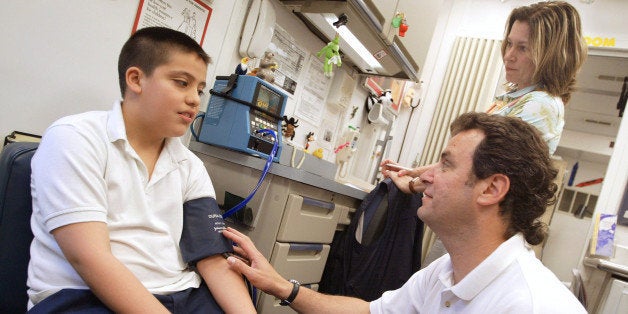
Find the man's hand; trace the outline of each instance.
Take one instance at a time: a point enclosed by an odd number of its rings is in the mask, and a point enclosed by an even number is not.
[[[400,169],[390,165],[398,165],[397,163],[391,160],[387,159],[380,164],[382,174],[385,178],[389,177],[395,184],[399,190],[405,193],[410,194],[412,193],[409,188],[410,181],[414,178],[418,177],[431,166],[425,166],[414,168],[410,170]],[[413,183],[414,190],[419,193],[424,191],[425,187],[421,180],[415,180]]]
[[[293,288],[293,284],[288,281],[276,272],[266,259],[255,247],[250,239],[243,234],[232,228],[228,228],[222,232],[224,236],[237,244],[234,248],[236,253],[250,260],[251,266],[239,259],[233,256],[228,257],[227,261],[231,268],[241,273],[255,286],[265,292],[283,300],[287,299]],[[327,295],[305,288],[301,288],[298,293],[295,299],[289,306],[299,313],[309,314],[328,313],[369,313],[369,303],[363,300],[351,297]]]
[[[238,258],[232,256],[227,259],[229,266],[234,270],[242,274],[256,287],[267,293],[275,296],[281,299],[287,298],[290,294],[292,290],[293,284],[279,275],[266,259],[256,248],[249,237],[232,228],[229,227],[221,233],[227,238],[235,243],[234,249],[237,254],[249,260],[251,264],[250,266]]]

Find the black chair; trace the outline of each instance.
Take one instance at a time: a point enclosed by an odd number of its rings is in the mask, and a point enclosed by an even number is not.
[[[31,188],[30,190],[31,159],[37,149],[38,143],[21,142],[6,144],[0,155],[0,313],[26,313],[28,299],[26,282],[28,262],[30,258],[30,246],[33,236],[30,225],[32,209]]]

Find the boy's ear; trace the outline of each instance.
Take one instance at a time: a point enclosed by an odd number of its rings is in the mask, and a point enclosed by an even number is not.
[[[127,89],[130,91],[138,94],[141,93],[142,88],[141,87],[141,80],[143,75],[143,71],[137,67],[129,67],[126,72],[125,78],[126,80]]]
[[[506,175],[502,174],[495,174],[483,180],[484,184],[483,189],[481,193],[478,197],[477,202],[481,205],[490,205],[498,203],[502,201],[509,190],[510,184],[510,180]]]

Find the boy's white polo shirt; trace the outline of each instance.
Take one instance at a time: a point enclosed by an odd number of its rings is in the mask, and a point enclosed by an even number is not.
[[[168,138],[149,180],[146,167],[128,142],[120,105],[118,101],[110,112],[89,112],[60,119],[48,128],[32,162],[33,172],[32,178],[33,214],[31,223],[35,239],[31,247],[31,259],[28,282],[31,299],[36,302],[63,288],[88,288],[64,257],[50,231],[61,226],[79,222],[98,221],[107,223],[110,238],[112,253],[140,279],[151,293],[163,294],[198,286],[201,278],[194,272],[188,270],[181,257],[179,245],[183,223],[183,202],[204,197],[215,197],[215,192],[203,163],[176,138]]]

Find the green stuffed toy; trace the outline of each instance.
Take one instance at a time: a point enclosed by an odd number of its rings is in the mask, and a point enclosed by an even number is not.
[[[333,73],[333,65],[336,64],[339,68],[342,63],[339,52],[339,37],[337,34],[334,39],[330,42],[317,53],[318,58],[322,55],[325,57],[324,65],[323,67],[325,76],[331,77]]]

